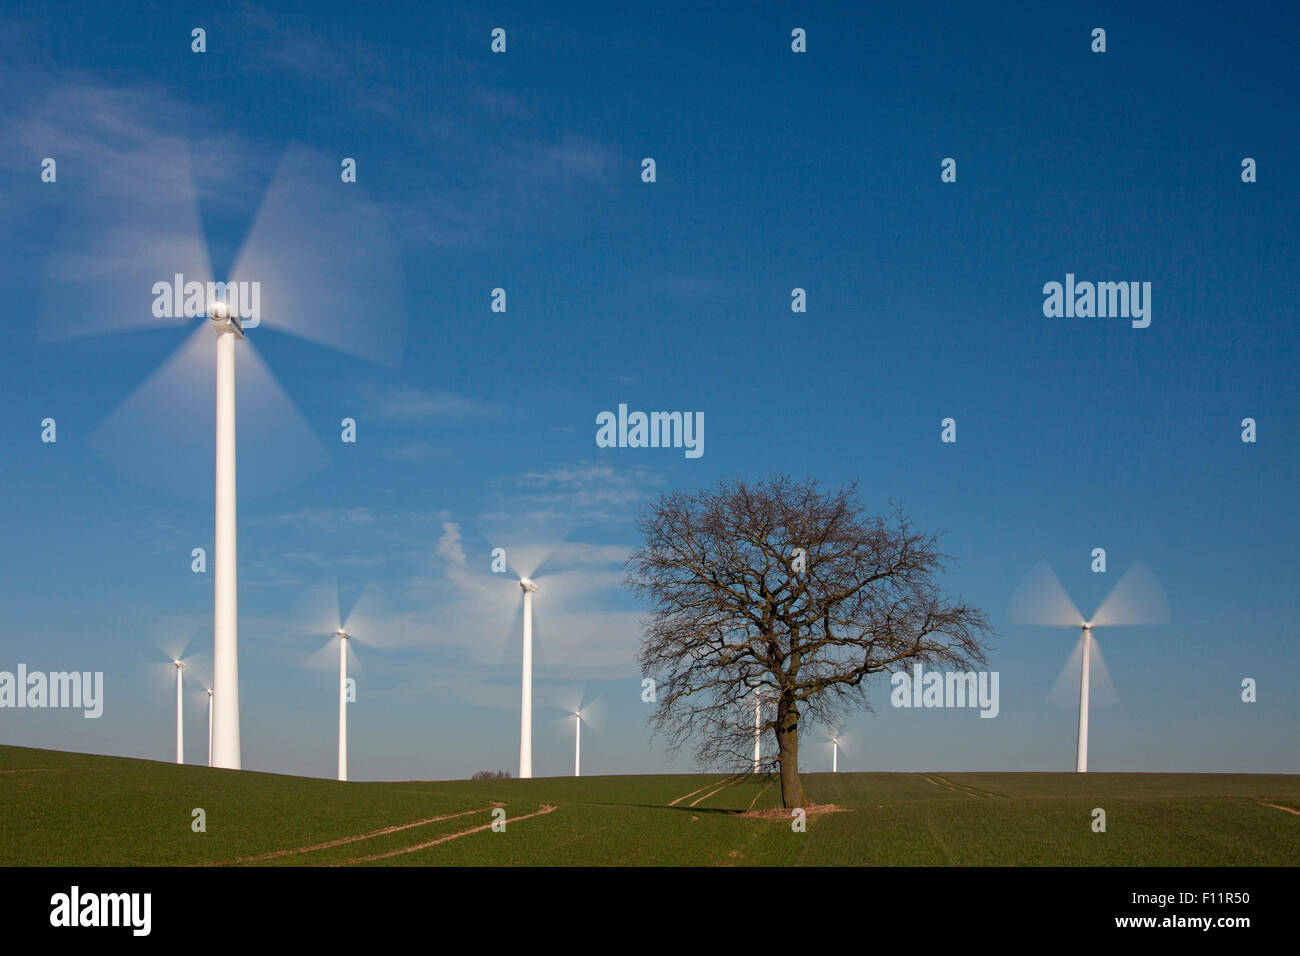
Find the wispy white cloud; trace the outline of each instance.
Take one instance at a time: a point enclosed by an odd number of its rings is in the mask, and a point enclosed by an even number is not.
[[[489,404],[444,392],[406,387],[401,387],[392,390],[378,400],[378,414],[382,417],[392,419],[424,419],[443,416],[452,417],[469,417],[491,415],[496,408]]]
[[[498,482],[497,506],[489,515],[493,518],[504,518],[512,512],[523,512],[535,524],[550,521],[573,525],[590,522],[625,522],[633,516],[638,504],[646,499],[663,480],[657,474],[640,467],[621,469],[605,463],[591,461],[569,466],[560,466],[544,471],[526,472]]]
[[[375,512],[367,506],[348,509],[307,508],[294,512],[280,514],[273,519],[278,523],[299,526],[308,526],[332,531],[344,526],[369,525],[375,522]]]
[[[411,441],[383,451],[384,455],[394,461],[407,462],[415,462],[429,460],[435,456],[435,448],[427,441]]]

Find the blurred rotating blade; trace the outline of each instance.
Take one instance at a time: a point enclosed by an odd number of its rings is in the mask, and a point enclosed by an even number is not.
[[[406,291],[399,247],[378,208],[368,200],[360,184],[341,182],[339,162],[295,143],[287,151],[235,262],[230,281],[259,282],[261,324],[392,368],[399,364],[406,334]]]
[[[308,668],[337,671],[339,664],[339,638],[333,637],[316,651],[303,660],[303,666]],[[353,640],[348,640],[345,652],[347,656],[347,670],[349,675],[354,675],[365,671],[353,645]]]
[[[1172,617],[1168,601],[1163,588],[1153,573],[1139,561],[1131,567],[1115,586],[1094,615],[1093,624],[1100,626],[1159,626],[1171,623]]]
[[[168,664],[178,659],[188,661],[190,657],[198,652],[192,649],[206,628],[210,628],[210,623],[192,617],[180,616],[172,616],[157,621],[148,633],[147,638],[150,644],[159,651]]]
[[[339,651],[338,646],[339,638],[331,637],[314,652],[303,660],[303,665],[310,668],[328,669],[332,668],[337,669],[339,660]]]
[[[1074,647],[1071,655],[1059,674],[1048,696],[1049,701],[1055,705],[1067,709],[1078,709],[1080,692],[1083,640],[1081,635]],[[1109,706],[1120,700],[1106,666],[1097,638],[1094,633],[1091,643],[1092,650],[1089,680],[1090,692],[1090,706]]]
[[[314,636],[333,636],[342,626],[339,590],[337,582],[323,582],[305,589],[292,605],[290,612],[290,619],[287,626],[293,633]]]
[[[113,412],[89,439],[89,444],[119,473],[155,491],[199,501],[212,501],[215,469],[215,398],[216,334],[206,319],[169,358]],[[236,388],[237,492],[241,500],[285,490],[324,468],[329,461],[327,453],[276,381],[248,339],[235,343]]]
[[[600,733],[604,726],[606,711],[603,699],[599,697],[589,697],[584,692],[584,700],[582,705],[579,709],[579,714],[583,722],[592,733]]]
[[[1010,620],[1020,624],[1060,627],[1077,627],[1085,623],[1082,615],[1047,562],[1042,560],[1023,578],[1010,599],[1007,613]]]
[[[390,606],[373,584],[367,584],[350,608],[343,614],[344,622],[343,629],[361,644],[382,648],[396,647],[407,643],[410,636],[401,621],[393,613]]]
[[[126,155],[110,165],[74,203],[55,236],[42,273],[37,335],[43,340],[153,328],[192,326],[199,319],[181,314],[155,316],[155,283],[165,283],[170,291],[178,273],[184,282],[208,283],[211,277],[208,253],[202,237],[190,153],[181,139],[168,139]],[[172,295],[168,292],[162,305],[172,305]]]

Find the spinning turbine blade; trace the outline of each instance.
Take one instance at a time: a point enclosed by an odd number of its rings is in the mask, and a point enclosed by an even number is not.
[[[589,695],[585,690],[581,692],[572,689],[558,693],[553,699],[553,706],[562,712],[552,721],[572,733],[572,723],[575,715],[580,715],[585,727],[596,733],[603,727],[605,710],[603,698]]]
[[[1047,699],[1055,705],[1064,709],[1075,709],[1079,703],[1079,688],[1081,672],[1083,640],[1081,636],[1076,642],[1070,656],[1059,673]],[[1119,696],[1111,679],[1094,631],[1091,642],[1092,651],[1090,681],[1090,699],[1093,706],[1108,706],[1118,702]]]
[[[342,183],[338,161],[296,144],[287,150],[231,271],[231,281],[260,283],[262,323],[268,328],[312,341],[392,368],[399,363],[406,336],[406,293],[400,250],[378,208],[368,201],[359,183]]]
[[[1097,706],[1109,706],[1118,702],[1120,698],[1118,691],[1112,681],[1104,657],[1101,646],[1094,633],[1092,641],[1092,661],[1091,665],[1092,697],[1093,703]]]
[[[537,577],[546,563],[559,547],[560,541],[553,544],[517,546],[507,550],[511,569],[520,580],[526,578],[531,579]]]
[[[583,722],[592,733],[600,733],[603,728],[606,714],[605,705],[603,699],[599,697],[586,699],[578,711]]]
[[[1059,627],[1078,627],[1084,622],[1084,618],[1046,561],[1041,561],[1027,574],[1013,593],[1008,606],[1008,617],[1015,623]]]
[[[317,636],[334,636],[342,626],[338,587],[333,581],[313,585],[305,589],[293,604],[290,613],[289,628],[299,634]]]
[[[187,617],[171,617],[159,621],[151,630],[148,636],[149,643],[158,650],[169,666],[173,660],[186,658],[186,652],[195,642],[204,626],[203,622]]]
[[[1138,562],[1131,567],[1115,586],[1094,615],[1092,623],[1096,626],[1157,626],[1171,624],[1172,617],[1167,598],[1163,588],[1152,572],[1144,564]]]
[[[390,607],[373,584],[367,584],[344,617],[343,629],[356,640],[365,645],[383,648],[395,647],[405,643],[408,636],[401,623],[393,614]]]
[[[215,419],[212,378],[217,342],[206,319],[164,363],[130,395],[93,434],[88,443],[119,473],[153,490],[194,500],[211,501],[215,458],[213,435]],[[240,343],[236,372],[238,486],[241,499],[290,488],[328,464],[328,454],[291,403],[248,339]]]
[[[177,274],[205,285],[211,279],[208,255],[202,236],[189,151],[181,139],[170,139],[129,154],[103,172],[75,202],[56,234],[42,274],[38,327],[41,340],[154,328],[184,328],[203,321],[202,316],[154,315],[155,283],[166,283],[170,289]]]
[[[337,670],[339,665],[339,637],[332,637],[311,654],[302,660],[302,666],[312,669]],[[352,645],[354,638],[350,638],[347,642],[347,656],[349,673],[357,672],[363,673],[364,669],[361,665],[361,661]]]
[[[303,661],[304,666],[311,668],[332,669],[338,667],[338,637],[331,637],[314,652]]]

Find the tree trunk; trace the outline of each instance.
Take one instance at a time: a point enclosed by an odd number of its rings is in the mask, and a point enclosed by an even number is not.
[[[782,802],[784,808],[789,809],[805,807],[806,802],[798,771],[798,728],[799,714],[796,702],[782,698],[778,700],[775,731],[779,754]]]

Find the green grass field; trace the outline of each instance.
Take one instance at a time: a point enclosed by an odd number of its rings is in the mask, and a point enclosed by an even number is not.
[[[493,781],[350,783],[12,747],[0,747],[0,865],[821,865],[1294,865],[1300,858],[1300,775],[1041,773],[881,773],[805,774],[808,798],[843,809],[810,817],[805,833],[794,832],[788,820],[744,815],[779,806],[778,786],[764,778],[677,774]],[[493,804],[507,812],[505,833],[491,830]],[[206,833],[191,831],[192,809],[206,811]],[[1093,810],[1106,810],[1106,833],[1092,832]]]

